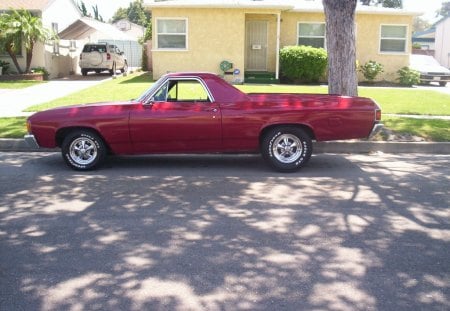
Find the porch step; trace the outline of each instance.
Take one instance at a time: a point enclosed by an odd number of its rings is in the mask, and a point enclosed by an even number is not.
[[[278,84],[280,83],[279,79],[275,79],[275,73],[267,72],[245,72],[244,77],[244,81],[245,83],[264,84]]]

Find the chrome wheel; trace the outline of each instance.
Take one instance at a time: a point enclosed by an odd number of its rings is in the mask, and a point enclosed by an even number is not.
[[[279,161],[283,163],[292,163],[299,159],[302,154],[303,149],[301,140],[297,136],[290,134],[282,134],[276,138],[272,145],[272,152],[275,158]]]
[[[72,141],[69,148],[69,153],[72,160],[76,163],[80,165],[88,165],[95,161],[97,157],[98,151],[96,143],[91,139],[87,137],[80,137]]]

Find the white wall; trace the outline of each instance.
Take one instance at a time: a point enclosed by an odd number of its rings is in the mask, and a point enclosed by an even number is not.
[[[443,21],[438,24],[436,28],[435,51],[435,57],[440,64],[448,68],[450,67],[450,17]]]

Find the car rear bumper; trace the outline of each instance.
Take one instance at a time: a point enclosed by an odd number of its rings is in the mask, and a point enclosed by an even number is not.
[[[35,149],[39,149],[40,147],[37,142],[33,134],[28,134],[24,136],[24,139],[28,146]]]
[[[369,135],[369,139],[370,138],[374,137],[377,133],[379,133],[384,126],[384,124],[380,123],[375,123]]]

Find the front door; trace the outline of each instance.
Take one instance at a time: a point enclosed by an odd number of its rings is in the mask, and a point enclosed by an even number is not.
[[[130,114],[130,134],[135,153],[205,152],[216,152],[222,148],[222,136],[220,107],[217,103],[212,101],[208,93],[200,82],[194,79],[184,79],[180,80],[168,80],[155,94],[150,104],[144,105]]]
[[[268,22],[266,21],[254,20],[256,21],[246,21],[246,64],[245,69],[248,71],[267,71],[267,56],[268,34]]]

